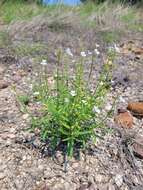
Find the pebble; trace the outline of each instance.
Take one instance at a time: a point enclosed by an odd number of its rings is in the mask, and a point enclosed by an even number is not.
[[[6,177],[4,173],[5,172],[0,172],[0,180],[5,178]]]
[[[8,146],[12,144],[12,140],[11,139],[7,139],[6,144]]]
[[[8,87],[9,86],[8,82],[4,81],[5,80],[0,80],[0,89],[3,89]]]
[[[23,161],[25,161],[27,158],[28,157],[24,155],[23,157]]]
[[[100,183],[102,180],[102,176],[99,174],[98,173],[95,177],[96,182]]]
[[[123,183],[123,176],[119,174],[117,174],[114,179],[115,183],[118,187],[121,187]]]
[[[143,118],[143,102],[130,102],[127,107],[127,109],[131,111],[133,114],[133,115],[138,116],[142,116]]]
[[[63,183],[59,182],[55,183],[55,184],[51,186],[52,190],[65,190],[64,185]]]
[[[0,65],[0,74],[1,76],[4,72],[6,68],[1,64]]]
[[[142,148],[143,140],[143,135],[138,136],[136,138],[136,142],[133,143],[133,148],[135,155],[139,157],[141,159],[143,159],[143,146]]]
[[[117,125],[124,128],[132,128],[133,126],[133,117],[130,113],[130,112],[122,110],[124,111],[122,113],[121,111],[115,116],[114,120]]]
[[[108,189],[109,190],[115,190],[115,187],[111,184],[109,184]]]
[[[22,116],[24,120],[28,119],[29,115],[30,114],[25,114]]]
[[[112,107],[112,105],[108,103],[105,107],[106,112],[107,111],[111,111]]]

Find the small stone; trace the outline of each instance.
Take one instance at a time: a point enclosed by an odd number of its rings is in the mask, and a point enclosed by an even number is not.
[[[56,183],[49,188],[52,188],[52,190],[63,190],[64,188],[64,184],[60,182],[58,182]]]
[[[13,139],[17,136],[14,134],[8,134],[7,137],[11,139]]]
[[[38,181],[36,183],[38,186],[39,187],[35,189],[37,190],[50,190],[50,189],[46,184],[42,184]]]
[[[133,116],[129,113],[131,112],[125,111],[126,112],[122,111],[124,112],[118,112],[117,117],[116,115],[114,119],[115,123],[124,128],[132,128],[133,126]]]
[[[127,109],[131,111],[134,116],[139,116],[143,117],[143,102],[132,102],[128,104]]]
[[[72,190],[71,185],[70,183],[66,182],[64,182],[64,186],[65,190]]]
[[[24,155],[23,157],[23,161],[25,161],[27,158],[28,157]]]
[[[97,185],[96,184],[92,184],[89,186],[89,190],[97,190]]]
[[[7,139],[6,144],[8,146],[12,144],[12,140],[11,139]]]
[[[119,97],[119,102],[126,103],[125,99],[123,97]]]
[[[10,128],[9,131],[11,133],[15,133],[16,131],[16,129],[14,128]]]
[[[109,190],[115,190],[115,187],[111,184],[109,184],[108,189]]]
[[[20,81],[21,80],[21,76],[16,75],[13,77],[13,81],[16,83]]]
[[[25,114],[22,116],[24,120],[28,119],[29,115],[30,114]]]
[[[111,111],[112,107],[112,105],[108,103],[105,107],[106,112],[107,111]]]
[[[0,81],[0,89],[3,89],[8,87],[8,82],[1,80]]]
[[[143,159],[143,145],[142,147],[143,143],[143,136],[140,136],[136,137],[136,142],[133,143],[133,150],[135,155],[142,159]]]
[[[103,185],[99,184],[98,187],[98,189],[103,190],[108,190],[108,184],[101,184]]]
[[[44,178],[49,178],[50,175],[51,177],[51,170],[48,166],[44,172]]]
[[[74,169],[77,169],[79,167],[79,163],[77,162],[76,162],[72,164],[72,168]]]
[[[95,180],[99,183],[102,183],[100,182],[105,181],[105,176],[100,174],[98,174],[95,176]]]
[[[0,75],[2,75],[6,69],[1,63],[0,66]]]
[[[115,179],[115,184],[119,187],[121,187],[123,183],[123,176],[119,174],[116,175],[114,181]]]
[[[5,178],[6,177],[4,173],[5,172],[0,172],[0,180]]]
[[[44,166],[43,165],[39,165],[38,168],[40,170],[44,170]]]

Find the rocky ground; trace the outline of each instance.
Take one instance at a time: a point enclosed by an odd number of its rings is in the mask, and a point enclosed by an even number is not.
[[[99,34],[92,30],[83,30],[77,27],[68,25],[60,25],[58,30],[53,25],[42,23],[38,25],[31,21],[27,23],[23,22],[6,26],[10,39],[8,47],[4,47],[0,48],[0,152],[0,189],[3,190],[91,190],[143,190],[143,148],[139,151],[135,150],[133,144],[138,140],[143,140],[143,118],[133,117],[133,126],[130,128],[124,128],[114,123],[113,117],[108,119],[107,124],[107,128],[109,132],[100,131],[103,135],[103,139],[97,139],[97,144],[92,146],[85,152],[81,152],[80,158],[75,158],[69,161],[65,172],[64,156],[61,151],[57,151],[54,157],[47,155],[46,145],[40,141],[38,133],[31,133],[26,130],[29,126],[29,116],[20,112],[19,106],[16,100],[15,93],[13,90],[13,85],[21,93],[30,92],[30,84],[31,78],[34,74],[33,66],[35,59],[35,53],[30,54],[26,53],[19,56],[15,50],[19,44],[27,43],[29,44],[42,42],[46,47],[42,51],[38,50],[37,55],[48,58],[49,68],[51,69],[56,61],[53,52],[55,48],[60,47],[64,49],[68,47],[78,56],[82,46],[86,50],[90,50],[94,48],[96,43],[98,43],[101,54],[96,62],[95,71],[98,72],[99,64],[104,60],[104,51],[110,47],[102,41]],[[119,50],[114,66],[112,85],[112,91],[108,94],[107,103],[104,110],[107,111],[116,96],[119,97],[116,103],[115,110],[115,115],[118,108],[126,109],[128,102],[137,101],[143,101],[143,34],[132,34],[126,36],[117,43]],[[30,102],[29,107],[34,106]],[[135,152],[139,153],[138,157]]]

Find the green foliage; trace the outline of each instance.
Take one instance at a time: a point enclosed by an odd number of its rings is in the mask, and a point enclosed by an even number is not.
[[[47,47],[47,46],[41,43],[34,43],[30,44],[26,43],[21,43],[21,44],[16,46],[16,47],[13,48],[14,53],[19,56],[27,56],[27,55],[31,56],[35,56],[41,54],[46,51]]]
[[[111,32],[113,31],[103,31],[105,32],[101,32],[101,36],[102,36],[104,42],[108,43],[112,43],[117,41],[119,39],[120,33],[117,31]]]
[[[48,140],[53,150],[55,150],[61,142],[66,146],[67,154],[69,157],[73,156],[74,149],[77,145],[81,148],[87,145],[88,141],[92,139],[96,139],[95,129],[103,126],[103,122],[101,118],[100,110],[103,106],[106,95],[109,89],[107,83],[109,76],[111,64],[104,64],[102,73],[101,73],[98,84],[97,84],[95,89],[91,90],[89,86],[92,73],[93,65],[92,61],[91,68],[89,74],[88,80],[85,80],[84,71],[84,59],[82,58],[76,66],[75,71],[73,76],[69,76],[69,70],[67,64],[61,66],[61,61],[63,54],[59,51],[57,55],[58,61],[56,69],[56,73],[53,78],[53,84],[51,88],[48,84],[47,76],[45,72],[40,72],[40,77],[39,84],[36,83],[34,89],[34,96],[36,95],[37,101],[41,102],[42,106],[42,113],[40,117],[32,117],[32,128],[39,128],[41,132],[41,136],[43,140]],[[45,71],[46,67],[47,67],[45,63],[42,67],[42,71]]]
[[[0,6],[0,16],[3,20],[7,24],[13,21],[22,20],[27,20],[32,18],[33,17],[45,12],[46,8],[48,11],[49,9],[42,6],[39,6],[34,3],[29,4],[27,1],[17,0],[12,0],[8,1],[8,0]]]
[[[0,10],[0,15],[4,21],[4,22],[9,23],[12,21],[17,20],[21,19],[19,18],[29,19],[31,16],[36,15],[37,15],[37,10],[34,9],[27,4],[21,3],[21,1],[16,1],[14,2],[10,1],[3,4],[3,5],[1,9]]]

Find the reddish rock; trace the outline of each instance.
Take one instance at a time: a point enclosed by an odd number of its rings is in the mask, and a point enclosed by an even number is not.
[[[143,118],[143,102],[132,102],[128,104],[127,109],[131,111],[133,115],[138,116],[142,116]]]
[[[125,111],[122,110],[121,113],[119,109],[118,112],[117,116],[115,116],[114,120],[116,124],[124,128],[132,128],[133,124],[133,116],[129,113],[131,112]]]
[[[8,87],[8,83],[6,81],[0,80],[0,89],[3,89]]]
[[[143,136],[139,136],[139,137],[135,139],[137,139],[135,143],[134,141],[133,148],[134,154],[140,158],[143,159]]]

